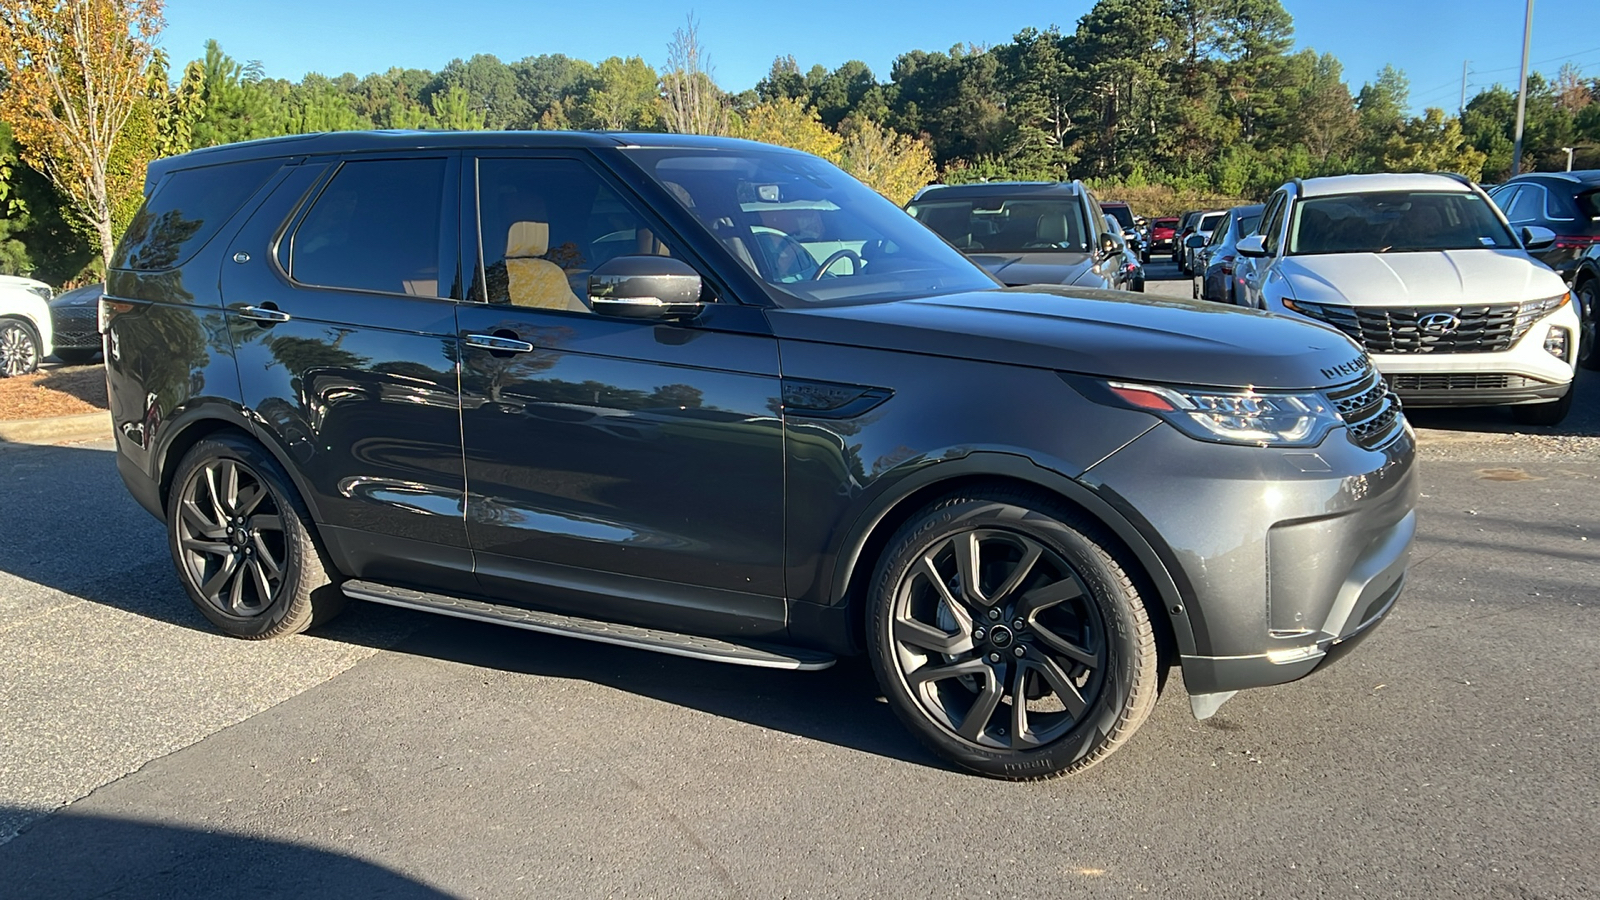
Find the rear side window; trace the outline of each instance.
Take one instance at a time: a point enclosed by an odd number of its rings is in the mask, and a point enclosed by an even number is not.
[[[439,279],[440,214],[445,181],[446,159],[390,159],[354,161],[343,164],[314,202],[293,235],[290,251],[290,275],[299,283],[314,286],[431,297],[441,297]]]
[[[279,159],[265,159],[171,172],[161,179],[129,224],[112,260],[112,268],[145,271],[165,270],[184,264],[208,242],[284,163]]]

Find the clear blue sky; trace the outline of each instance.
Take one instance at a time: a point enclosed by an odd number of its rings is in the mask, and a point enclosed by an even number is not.
[[[720,85],[735,92],[754,86],[776,56],[793,54],[804,69],[818,62],[830,69],[852,58],[865,61],[885,81],[894,57],[911,49],[946,50],[955,44],[1002,44],[1023,27],[1056,25],[1069,32],[1093,3],[1087,0],[1048,3],[1037,0],[853,0],[811,0],[789,3],[742,0],[687,0],[680,4],[640,0],[458,0],[448,3],[413,0],[277,0],[269,4],[231,0],[168,0],[163,44],[177,64],[201,55],[205,39],[215,37],[236,60],[261,60],[269,76],[297,80],[307,72],[364,74],[397,66],[439,70],[453,58],[487,52],[507,61],[553,52],[596,62],[611,55],[638,56],[659,67],[671,35],[693,9]],[[1411,81],[1413,106],[1456,107],[1463,60],[1471,60],[1467,92],[1498,82],[1515,85],[1522,38],[1522,0],[1283,0],[1295,21],[1296,47],[1334,53],[1342,62],[1353,93],[1387,62],[1404,70]],[[1569,57],[1589,76],[1600,75],[1600,0],[1536,0],[1532,58],[1550,76]]]

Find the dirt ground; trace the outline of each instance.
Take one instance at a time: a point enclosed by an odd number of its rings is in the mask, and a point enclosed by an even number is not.
[[[62,366],[42,368],[34,374],[0,379],[0,421],[8,421],[101,412],[108,409],[104,368],[98,365]]]

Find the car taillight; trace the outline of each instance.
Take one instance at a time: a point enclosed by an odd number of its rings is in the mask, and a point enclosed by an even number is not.
[[[1233,273],[1235,257],[1234,255],[1223,255],[1220,260],[1221,268],[1224,274],[1230,275]]]
[[[110,320],[117,315],[132,311],[134,307],[133,304],[113,300],[102,295],[98,303],[97,316],[97,331],[102,334],[106,333]]]
[[[1583,249],[1600,243],[1600,236],[1578,235],[1557,235],[1554,239],[1554,249]]]

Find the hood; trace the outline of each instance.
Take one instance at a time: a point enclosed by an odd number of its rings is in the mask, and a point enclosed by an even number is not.
[[[30,278],[20,276],[0,275],[0,287],[13,287],[26,289],[43,288],[49,287],[46,283]]]
[[[1460,305],[1532,301],[1560,295],[1567,289],[1563,280],[1550,269],[1517,250],[1470,249],[1464,250],[1379,254],[1361,253],[1288,256],[1279,265],[1279,272],[1288,279],[1294,298],[1308,302],[1361,306]]]
[[[103,292],[104,284],[95,284],[78,288],[57,295],[51,302],[52,307],[98,306],[99,299]]]
[[[969,258],[1007,286],[1035,285],[1071,285],[1088,275],[1094,266],[1094,259],[1087,252],[1036,252],[1005,254],[972,254]],[[1096,274],[1091,280],[1102,281]]]
[[[802,340],[1016,364],[1133,381],[1219,387],[1318,388],[1347,381],[1365,365],[1361,351],[1342,334],[1302,319],[1217,304],[1111,291],[1034,287],[975,292],[875,304],[768,310],[768,318],[779,339]]]

